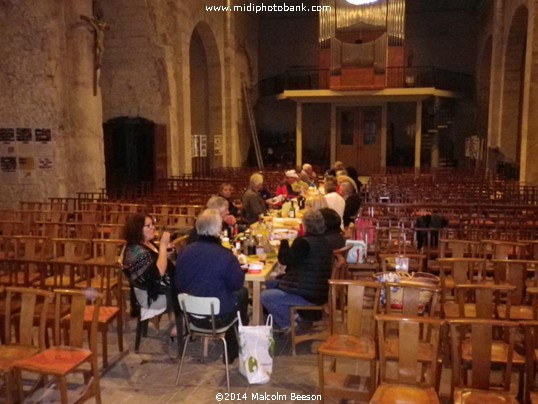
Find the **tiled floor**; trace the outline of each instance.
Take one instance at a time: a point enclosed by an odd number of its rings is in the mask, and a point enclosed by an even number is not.
[[[148,337],[143,338],[139,355],[133,352],[135,320],[129,320],[124,342],[131,351],[105,373],[101,380],[102,401],[106,404],[179,403],[217,403],[219,392],[225,399],[226,387],[225,367],[222,363],[222,350],[220,342],[210,345],[208,356],[203,363],[200,362],[201,350],[200,341],[190,342],[180,384],[176,387],[175,382],[178,366],[178,361],[169,357],[168,351],[167,330],[156,330],[150,327]],[[275,334],[276,345],[273,372],[270,383],[262,385],[249,385],[244,377],[239,373],[237,360],[231,365],[230,374],[231,389],[233,401],[252,402],[262,401],[284,403],[296,402],[291,395],[318,395],[318,377],[317,356],[312,353],[312,343],[306,341],[297,348],[297,356],[292,356],[289,335],[283,334]],[[442,402],[449,402],[450,371],[443,368],[441,391]],[[43,395],[33,395],[34,399],[27,402],[57,402],[57,396],[45,399]],[[112,356],[118,351],[113,331],[109,344]],[[365,364],[358,367],[358,374],[368,376],[369,366]],[[266,395],[280,395],[278,399],[263,399]],[[337,400],[326,398],[327,403],[336,403]],[[360,379],[363,387],[367,381],[365,377]],[[318,400],[307,400],[307,402],[315,402]]]

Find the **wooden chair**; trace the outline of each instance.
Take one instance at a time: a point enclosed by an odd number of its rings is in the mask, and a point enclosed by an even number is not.
[[[538,323],[537,319],[532,321],[525,321],[520,323],[524,330],[525,334],[525,370],[526,376],[524,398],[524,402],[533,404],[538,403],[538,392],[535,387],[536,367],[538,360]]]
[[[398,283],[388,282],[384,283],[385,297],[385,314],[394,315],[398,315],[406,317],[412,317],[422,315],[434,318],[437,314],[438,304],[440,299],[441,287],[437,285],[414,282],[412,280]]]
[[[318,349],[319,384],[322,401],[328,396],[351,400],[362,400],[370,398],[376,386],[376,359],[377,353],[375,339],[375,329],[374,316],[378,309],[381,286],[379,283],[355,280],[330,280],[330,335],[327,339]],[[370,376],[369,391],[365,393],[358,390],[358,385],[360,381],[358,376],[341,373],[336,371],[336,358],[354,361],[366,361],[370,363]],[[325,367],[325,357],[332,358],[331,367],[327,373]],[[346,303],[342,319],[341,306],[337,299],[344,298]]]
[[[529,320],[534,319],[533,310],[532,306],[527,301],[527,295],[526,291],[528,283],[535,286],[538,279],[538,261],[530,260],[500,260],[494,259],[492,261],[494,273],[494,279],[496,284],[506,284],[514,286],[514,291],[511,296],[509,315],[505,306],[501,304],[498,308],[500,319],[523,320]],[[532,281],[528,282],[528,275],[532,275]]]
[[[489,283],[484,283],[480,284],[461,284],[455,286],[455,301],[445,301],[443,307],[444,318],[473,318],[494,319],[499,318],[498,313],[498,307],[501,301],[503,302],[510,301],[511,295],[515,288],[509,285],[497,285]],[[507,309],[510,313],[510,307],[508,303]]]
[[[442,304],[445,304],[447,294],[451,293],[457,284],[481,283],[485,278],[485,274],[486,260],[481,258],[443,258],[437,260],[439,264],[442,292]]]
[[[3,308],[3,337],[4,345],[0,345],[0,373],[3,377],[7,403],[13,402],[13,389],[16,385],[12,367],[16,361],[23,358],[28,358],[36,354],[45,348],[45,324],[46,316],[42,315],[48,310],[49,303],[53,300],[53,293],[39,289],[14,287],[7,287],[5,304]],[[37,328],[37,338],[35,340],[34,315],[38,315],[41,319]],[[17,329],[13,336],[11,330],[13,324]],[[41,306],[36,304],[41,298]]]
[[[99,264],[117,264],[120,260],[121,253],[126,243],[126,241],[122,239],[92,239],[92,257],[85,261],[86,263]]]
[[[40,285],[43,278],[43,274],[47,274],[47,262],[18,259],[7,259],[5,260],[0,260],[0,284],[8,286],[12,286],[29,287],[35,285]]]
[[[439,364],[440,338],[443,320],[425,317],[406,317],[387,315],[376,315],[379,338],[380,376],[380,384],[370,401],[371,404],[388,403],[439,403],[438,392],[435,387],[439,378],[438,374],[441,370]],[[387,361],[398,361],[398,372],[396,378],[392,379],[388,376]],[[426,369],[430,370],[427,378],[423,373],[424,366],[419,366],[419,363],[427,363]],[[396,325],[397,334],[393,335],[388,330],[395,330],[391,325]],[[427,328],[427,332],[423,332],[423,328]]]
[[[291,333],[292,355],[296,356],[296,346],[304,341],[321,340],[325,340],[329,335],[329,325],[327,321],[317,329],[302,334],[298,334],[295,319],[299,314],[300,311],[316,311],[320,313],[322,318],[328,310],[327,305],[316,305],[314,306],[294,306],[290,307],[290,313],[291,325],[290,329]],[[347,254],[352,246],[350,245],[333,251],[333,265],[331,275],[331,279],[346,279],[347,275],[347,261],[346,263]],[[343,305],[342,296],[338,302]]]
[[[92,289],[97,290],[104,297],[104,301],[99,310],[98,323],[98,332],[101,333],[102,347],[103,368],[107,369],[112,366],[128,352],[124,350],[123,339],[123,302],[122,279],[122,266],[118,264],[94,264],[85,263],[76,265],[80,273],[85,273],[84,280],[76,284],[76,288]],[[108,332],[110,325],[116,320],[116,329],[119,354],[113,361],[109,363],[108,356]],[[92,322],[95,306],[87,305],[85,311],[84,316],[85,328],[90,329]]]
[[[90,295],[88,291],[57,289],[55,293],[55,319],[54,346],[37,354],[32,357],[20,360],[15,363],[16,376],[19,383],[19,399],[22,403],[24,399],[24,392],[22,386],[22,371],[37,373],[43,377],[51,376],[57,379],[62,404],[74,401],[68,399],[67,376],[80,369],[85,375],[83,390],[76,402],[82,402],[93,396],[97,404],[101,403],[97,357],[97,333],[99,313],[102,299],[100,293],[94,292]],[[83,348],[85,329],[84,317],[87,304],[93,303],[94,307],[89,334],[89,349]],[[61,314],[61,310],[63,303],[67,298],[70,308],[70,321],[66,321]],[[79,368],[85,363],[89,363],[91,369],[89,378],[85,370]],[[90,297],[92,303],[87,303]],[[46,387],[52,387],[51,383]],[[65,330],[62,334],[61,329]]]
[[[29,260],[46,260],[52,257],[52,248],[48,237],[36,236],[14,236],[15,248],[13,259],[14,258]]]
[[[516,242],[503,240],[482,240],[482,250],[485,255],[490,255],[492,259],[500,260],[515,259],[523,259],[528,248],[528,244],[520,242]]]
[[[452,380],[454,399],[454,403],[477,402],[504,402],[515,403],[519,402],[510,393],[512,365],[516,356],[523,364],[523,359],[514,351],[515,334],[519,323],[500,320],[473,318],[475,319],[454,319],[449,321],[452,343]],[[492,372],[492,364],[503,365],[501,389],[492,389],[490,381],[490,376]],[[494,335],[494,328],[501,329],[506,340],[495,340]],[[471,383],[467,386],[467,374],[469,368],[471,372]]]
[[[482,242],[474,240],[452,239],[439,239],[439,258],[480,258],[482,255]]]

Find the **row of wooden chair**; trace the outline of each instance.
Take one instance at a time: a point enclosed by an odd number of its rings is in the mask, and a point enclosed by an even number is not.
[[[95,291],[58,289],[53,292],[32,288],[6,287],[2,327],[4,344],[0,346],[0,373],[3,377],[6,402],[11,404],[17,396],[19,402],[24,402],[27,394],[34,393],[38,387],[43,387],[42,393],[52,388],[52,383],[47,383],[47,377],[53,377],[58,386],[62,403],[75,402],[74,397],[69,398],[67,382],[67,377],[77,371],[82,371],[84,375],[82,390],[76,398],[77,403],[94,396],[97,403],[101,402],[99,381],[100,377],[97,359],[97,341],[98,323],[102,298],[101,294]],[[51,346],[46,347],[45,338],[49,306],[53,300],[54,325],[53,340]],[[29,372],[40,375],[29,392],[24,391],[22,372]],[[89,337],[88,348],[84,348],[84,337],[87,329]],[[90,363],[90,372],[83,367],[84,363]],[[34,339],[36,328],[38,338]],[[64,310],[66,303],[69,310]]]
[[[434,403],[439,401],[440,374],[443,364],[447,365],[447,357],[452,359],[452,392],[455,402],[469,402],[462,399],[501,399],[505,402],[518,402],[510,394],[512,366],[518,366],[522,374],[526,362],[527,372],[526,398],[532,395],[534,368],[536,362],[534,338],[538,325],[536,321],[519,322],[486,318],[458,318],[445,320],[434,316],[420,315],[420,294],[428,287],[405,288],[409,295],[403,298],[403,307],[393,308],[388,295],[385,314],[380,314],[379,303],[383,287],[377,282],[350,280],[330,280],[331,294],[330,308],[331,330],[330,335],[318,349],[320,390],[322,397],[332,396],[350,400],[360,400],[371,399],[371,403],[394,402]],[[361,391],[358,376],[350,375],[345,360],[364,361],[370,363],[369,392]],[[490,391],[490,375],[497,372],[492,365],[503,366],[501,391]],[[519,355],[515,349],[517,331],[521,328],[527,333],[526,346],[520,347],[526,351],[526,356]],[[468,369],[472,374],[471,383],[467,378]],[[397,372],[389,362],[397,362]],[[396,285],[387,285],[384,290],[390,290]],[[450,340],[447,333],[447,323],[450,327]],[[329,367],[326,362],[327,358],[331,358]],[[379,382],[377,367],[379,361]]]

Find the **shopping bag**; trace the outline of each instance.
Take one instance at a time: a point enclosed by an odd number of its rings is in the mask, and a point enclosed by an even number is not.
[[[239,323],[238,327],[239,341],[239,370],[247,379],[250,384],[263,384],[269,382],[272,371],[275,344],[272,331],[273,327],[271,314],[268,316],[266,325],[254,326],[243,326],[239,312],[237,313]]]
[[[350,245],[353,247],[349,251],[347,255],[347,262],[354,264],[360,264],[366,262],[367,250],[367,246],[365,242],[361,240],[346,240],[346,246]]]

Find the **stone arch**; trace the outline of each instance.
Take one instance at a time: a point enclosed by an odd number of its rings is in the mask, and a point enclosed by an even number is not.
[[[527,32],[529,12],[526,6],[522,5],[515,12],[511,22],[504,52],[503,92],[502,97],[503,102],[502,109],[502,116],[500,146],[500,150],[504,161],[518,166],[520,162],[521,152],[522,128],[522,124],[525,71],[525,64],[527,41]]]
[[[197,138],[192,138],[193,146],[192,169],[193,173],[204,173],[213,168],[222,166],[223,137],[222,110],[222,72],[218,46],[214,35],[209,25],[202,21],[195,26],[192,33],[189,46],[190,76],[191,135],[202,135]],[[197,143],[202,145],[196,148]],[[220,140],[220,152],[218,145]]]

